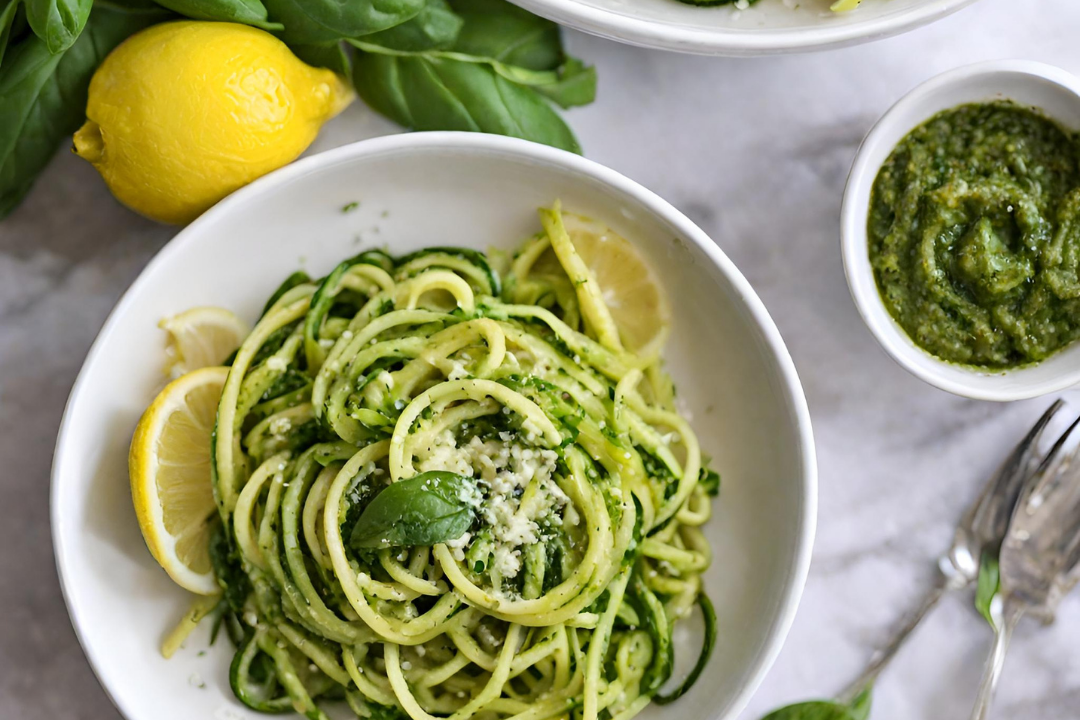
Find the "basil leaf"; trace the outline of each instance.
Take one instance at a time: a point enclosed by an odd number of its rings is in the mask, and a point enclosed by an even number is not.
[[[596,95],[597,81],[595,67],[587,67],[579,60],[575,58],[568,58],[565,63],[556,70],[557,81],[553,83],[543,83],[535,85],[535,89],[564,109],[577,106],[587,105],[594,101]]]
[[[98,8],[89,20],[80,38],[64,52],[53,55],[44,41],[35,36],[28,36],[10,51],[0,72],[0,219],[9,214],[25,195],[39,172],[45,167],[63,138],[71,134],[84,120],[88,86],[94,70],[112,49],[131,34],[161,19],[162,15],[124,13]]]
[[[786,706],[765,716],[761,720],[856,720],[851,707],[829,701],[810,701]]]
[[[868,720],[871,708],[871,688],[867,687],[856,696],[851,705],[851,712],[852,720]]]
[[[975,600],[975,606],[978,611],[992,627],[996,627],[991,611],[991,604],[1000,587],[999,564],[996,554],[989,551],[984,550],[981,557]]]
[[[532,76],[520,75],[516,78],[507,75],[508,79],[536,86],[537,90],[563,108],[586,105],[596,98],[596,74],[594,68],[585,66],[581,61],[564,55],[559,26],[502,0],[453,0],[452,6],[466,23],[454,49],[461,53],[492,59],[504,66],[546,74]]]
[[[455,473],[434,471],[422,473],[410,479],[398,481],[388,486],[371,500],[353,527],[350,537],[350,546],[359,549],[433,545],[461,537],[472,526],[475,510],[469,498],[477,492],[475,481]]]
[[[486,57],[508,64],[531,70],[554,70],[564,62],[564,57],[559,26],[548,20],[541,18],[503,0],[453,0],[452,7],[465,21],[465,26],[455,47],[457,51],[472,55]]]
[[[229,609],[235,612],[241,612],[245,602],[252,589],[249,577],[243,570],[238,551],[232,547],[222,523],[217,523],[212,533],[209,545],[209,555],[216,580],[223,590],[223,597]]]
[[[364,52],[359,54],[354,69],[354,83],[360,96],[369,106],[406,127],[417,130],[458,130],[493,133],[517,137],[580,153],[580,146],[570,130],[559,116],[538,93],[528,87],[510,81],[486,64],[442,57],[414,56],[403,57]]]
[[[290,50],[301,60],[311,66],[328,68],[339,74],[347,77],[351,75],[351,59],[346,46],[337,40],[336,42],[302,45],[290,44]]]
[[[831,701],[813,701],[793,704],[772,712],[761,720],[868,720],[871,706],[871,688],[867,687],[858,694],[849,706]]]
[[[718,496],[720,489],[721,479],[718,473],[705,467],[702,467],[699,476],[699,482],[704,491],[711,497]]]
[[[283,30],[282,24],[269,22],[267,9],[260,0],[155,0],[158,4],[188,18],[199,20],[231,22],[245,24],[267,30]]]
[[[151,0],[94,0],[93,5],[94,8],[104,8],[120,12],[137,13],[151,13],[157,15],[162,19],[166,19],[164,13],[166,12],[164,8]]]
[[[0,5],[0,41],[0,67],[2,67],[3,59],[5,52],[12,34],[12,28],[19,5],[19,0],[7,0],[7,5]]]
[[[447,49],[453,47],[457,40],[464,22],[451,8],[447,0],[429,0],[420,14],[405,23],[389,29],[363,37],[363,42],[372,43],[393,50],[409,52],[418,52],[436,49]]]
[[[72,46],[83,30],[91,10],[92,0],[24,0],[29,23],[35,34],[44,41],[50,53],[55,54],[63,52]]]
[[[270,19],[284,25],[284,30],[278,35],[289,44],[317,44],[358,37],[395,27],[418,15],[424,8],[425,0],[264,0]]]

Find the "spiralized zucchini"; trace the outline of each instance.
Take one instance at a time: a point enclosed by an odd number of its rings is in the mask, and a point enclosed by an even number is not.
[[[509,261],[504,283],[483,253],[441,247],[398,258],[374,250],[345,261],[319,282],[295,274],[285,282],[235,356],[219,406],[213,449],[214,490],[223,523],[211,546],[215,573],[224,591],[218,622],[238,646],[229,678],[237,698],[258,711],[295,710],[315,720],[329,701],[344,700],[360,718],[627,720],[646,707],[673,675],[672,625],[699,605],[706,616],[705,650],[690,679],[697,677],[712,647],[715,623],[701,584],[711,553],[700,526],[708,520],[719,477],[703,467],[698,439],[674,407],[672,385],[656,357],[640,357],[624,348],[596,281],[575,251],[557,207],[541,212],[545,228]]]

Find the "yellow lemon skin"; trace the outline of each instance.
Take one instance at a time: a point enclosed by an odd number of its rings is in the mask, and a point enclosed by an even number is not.
[[[346,107],[355,95],[342,79],[330,70],[310,67],[294,56],[285,44],[265,31],[238,24],[195,21],[180,21],[156,25],[132,36],[113,51],[95,72],[89,88],[86,123],[74,136],[74,151],[96,167],[115,196],[126,206],[152,219],[173,224],[186,224],[228,194],[259,177],[294,160],[311,144],[323,123]]]

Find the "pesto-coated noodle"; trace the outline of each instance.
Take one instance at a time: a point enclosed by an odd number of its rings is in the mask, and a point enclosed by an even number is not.
[[[361,717],[626,720],[644,708],[673,675],[672,624],[698,606],[712,615],[700,581],[711,552],[699,527],[708,520],[718,478],[704,467],[697,439],[673,405],[673,387],[660,365],[658,341],[642,357],[625,348],[599,287],[572,244],[557,208],[540,212],[546,231],[530,239],[508,264],[504,283],[483,253],[439,247],[396,259],[375,250],[345,261],[320,282],[296,275],[288,279],[234,357],[218,410],[213,452],[215,496],[223,523],[212,545],[215,573],[225,592],[220,621],[237,646],[230,680],[237,697],[252,708],[273,713],[290,709],[322,719],[324,701],[343,700]]]

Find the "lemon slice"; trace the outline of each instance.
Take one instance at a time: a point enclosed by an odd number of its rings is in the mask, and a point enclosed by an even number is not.
[[[161,321],[158,326],[168,333],[166,352],[169,358],[165,372],[174,379],[184,374],[201,368],[221,365],[250,332],[250,328],[231,311],[217,307],[197,307]]]
[[[667,337],[671,318],[667,298],[655,275],[644,258],[631,243],[601,222],[579,215],[563,212],[561,218],[575,250],[597,281],[602,297],[618,329],[620,338],[626,349],[644,357],[652,357],[660,352]],[[535,263],[534,270],[547,273],[560,267],[554,252],[548,249]]]
[[[207,595],[221,592],[212,570],[209,553],[209,542],[218,515],[211,484],[211,438],[218,402],[229,371],[227,367],[207,367],[187,374],[169,384],[157,397],[144,414],[136,428],[129,453],[129,470],[133,502],[146,544],[154,557],[176,583],[192,592]]]

